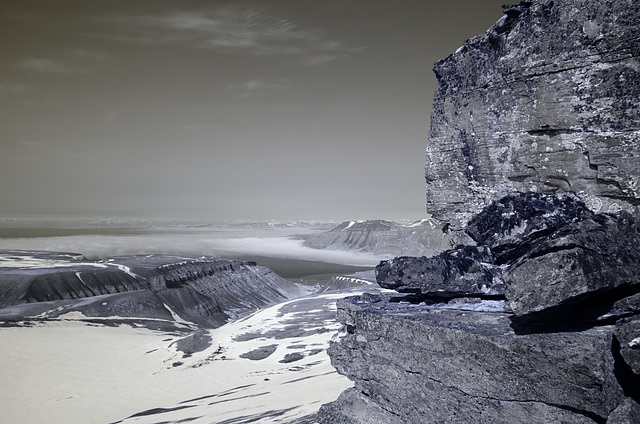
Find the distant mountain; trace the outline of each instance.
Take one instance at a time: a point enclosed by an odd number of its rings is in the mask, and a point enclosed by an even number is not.
[[[302,239],[305,246],[318,249],[351,250],[387,257],[410,255],[411,256],[430,256],[449,248],[451,243],[450,239],[435,220],[428,218],[406,224],[384,220],[374,220],[344,221],[328,231],[316,233],[299,235],[295,238]]]

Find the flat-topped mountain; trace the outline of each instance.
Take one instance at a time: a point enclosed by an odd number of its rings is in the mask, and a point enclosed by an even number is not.
[[[442,230],[442,226],[434,219],[428,218],[407,224],[384,220],[369,220],[345,221],[327,231],[296,236],[303,240],[305,246],[320,249],[349,250],[363,252],[385,257],[391,257],[399,255],[430,255],[450,247],[450,240]]]
[[[0,318],[17,320],[27,317],[56,317],[68,312],[77,311],[91,317],[123,317],[193,323],[204,327],[219,327],[231,317],[304,294],[305,289],[278,276],[266,267],[257,265],[253,262],[206,257],[194,257],[170,255],[148,255],[115,257],[95,262],[89,261],[80,254],[68,253],[17,251],[2,251],[0,255],[0,308]]]

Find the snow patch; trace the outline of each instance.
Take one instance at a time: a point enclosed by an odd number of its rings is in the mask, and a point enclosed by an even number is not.
[[[190,322],[183,319],[173,310],[165,303],[163,303],[163,306],[168,310],[172,317],[174,321],[175,321],[180,324],[190,325],[194,324]]]

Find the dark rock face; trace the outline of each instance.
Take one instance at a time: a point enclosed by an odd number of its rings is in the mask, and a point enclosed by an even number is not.
[[[374,270],[368,270],[366,271],[360,271],[350,275],[336,276],[332,277],[328,280],[317,286],[315,293],[323,293],[333,291],[343,291],[355,287],[359,287],[373,285],[376,283],[376,276]]]
[[[635,2],[580,0],[562,1],[538,0],[504,8],[506,15],[484,34],[467,40],[459,50],[433,66],[439,83],[434,100],[426,164],[427,210],[436,218],[460,230],[469,219],[493,201],[513,192],[559,193],[573,191],[595,212],[637,211],[640,204],[640,110],[636,101],[640,96],[640,44],[637,36],[640,25],[640,11]]]
[[[277,350],[278,345],[274,344],[262,346],[254,350],[241,354],[240,357],[252,360],[262,360],[268,357],[272,354]]]
[[[533,249],[504,272],[502,277],[507,287],[506,296],[510,301],[514,312],[519,315],[529,314],[569,303],[577,304],[591,300],[596,297],[611,295],[617,300],[640,290],[640,245],[640,233],[633,231],[633,227],[626,225],[625,220],[599,214],[596,219],[569,224],[550,236],[538,241]],[[532,287],[546,289],[534,293]]]
[[[250,262],[203,257],[198,258],[166,255],[128,256],[113,258],[98,262],[90,262],[80,255],[39,252],[24,252],[11,251],[0,254],[0,313],[1,318],[13,320],[36,316],[55,318],[67,312],[78,311],[89,317],[121,317],[186,322],[203,327],[218,327],[224,324],[230,317],[302,295],[300,287],[280,277],[267,268]]]
[[[88,260],[81,255],[75,254],[40,252],[8,251],[2,253],[2,259],[0,267],[2,290],[0,290],[0,308],[22,303],[40,302],[58,300],[73,299],[145,289],[146,285],[116,266],[96,263]],[[6,266],[10,262],[25,265],[21,267]]]
[[[617,348],[621,357],[628,366],[629,376],[634,375],[638,378],[640,377],[640,317],[636,317],[632,319],[621,321],[616,328],[614,336],[618,345],[613,349]],[[636,386],[635,389],[629,388],[631,390],[635,390],[635,393],[629,393],[634,396],[640,396],[640,386]]]
[[[520,194],[516,196],[507,196],[492,203],[471,219],[467,225],[465,231],[477,244],[486,246],[491,250],[495,262],[499,264],[514,261],[524,253],[530,251],[536,240],[553,233],[561,227],[571,223],[595,218],[595,214],[587,209],[585,204],[571,194],[552,196],[541,195],[533,194]]]
[[[257,265],[253,262],[206,257],[197,258],[168,255],[146,255],[144,256],[128,256],[111,258],[102,262],[118,264],[125,267],[140,278],[145,280],[152,289],[190,289],[205,297],[213,299],[221,305],[227,314],[236,315],[297,296],[302,293],[298,286],[278,276],[266,267]]]
[[[464,246],[459,248],[446,251],[434,257],[400,257],[387,261],[382,261],[376,268],[376,275],[378,283],[381,287],[395,290],[401,293],[411,293],[452,298],[461,296],[504,295],[505,285],[499,277],[499,269],[492,264],[493,259],[489,250],[482,247]]]

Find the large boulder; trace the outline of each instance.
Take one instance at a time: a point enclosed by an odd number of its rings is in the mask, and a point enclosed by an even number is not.
[[[640,233],[637,219],[623,211],[617,215],[593,213],[581,200],[570,194],[550,195],[528,193],[508,196],[490,204],[471,220],[465,231],[479,246],[460,246],[433,257],[400,257],[380,263],[375,270],[378,284],[384,288],[418,295],[449,298],[474,296],[478,297],[501,296],[508,300],[515,315],[514,322],[526,332],[534,320],[557,329],[589,326],[602,319],[619,317],[639,312],[640,272]]]
[[[588,302],[602,304],[624,298],[631,294],[640,292],[640,233],[635,230],[633,218],[623,214],[619,217],[607,215],[595,215],[592,219],[575,222],[560,228],[549,236],[540,238],[531,250],[504,271],[502,277],[507,287],[505,294],[516,314],[521,315],[530,314],[565,306],[575,309]]]
[[[501,278],[506,288],[504,293],[516,315],[534,315],[554,319],[562,312],[564,321],[587,321],[596,319],[613,307],[613,303],[640,291],[640,233],[637,220],[624,210],[617,215],[597,214],[587,209],[585,204],[572,195],[519,194],[507,196],[491,204],[470,220],[466,232],[484,248],[492,252],[494,265],[500,265]]]
[[[533,193],[526,194],[519,193],[506,196],[491,203],[471,219],[466,226],[465,231],[478,245],[485,246],[491,250],[495,263],[502,264],[515,261],[532,249],[535,244],[540,238],[552,234],[560,228],[571,223],[594,218],[595,214],[587,209],[586,205],[571,193],[556,195],[548,195]]]

